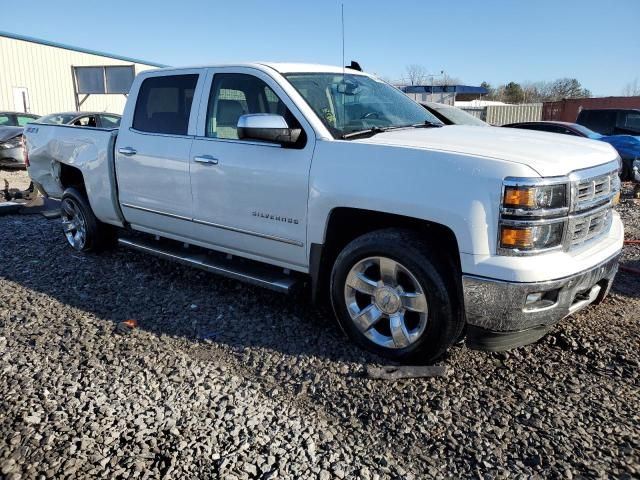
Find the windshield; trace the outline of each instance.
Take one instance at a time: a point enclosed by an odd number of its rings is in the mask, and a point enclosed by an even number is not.
[[[488,124],[476,117],[459,108],[442,105],[430,104],[429,106],[438,112],[443,116],[456,125],[488,126]]]
[[[578,124],[574,124],[573,123],[572,128],[581,133],[588,138],[593,139],[599,139],[603,137],[602,135],[588,128]]]
[[[47,115],[40,118],[35,123],[54,124],[67,124],[73,120],[76,116],[76,114],[50,114],[52,115]]]
[[[384,82],[364,75],[325,73],[292,73],[285,76],[306,101],[320,119],[327,127],[335,138],[341,138],[347,134],[373,128],[387,128],[429,123],[442,124],[437,118],[409,98],[399,90]]]

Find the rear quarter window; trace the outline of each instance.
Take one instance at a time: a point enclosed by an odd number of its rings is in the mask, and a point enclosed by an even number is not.
[[[198,79],[198,74],[189,74],[187,75],[177,75],[153,77],[143,81],[139,91],[134,114],[133,125],[134,129],[144,132],[166,134],[187,135],[188,127],[194,93]]]

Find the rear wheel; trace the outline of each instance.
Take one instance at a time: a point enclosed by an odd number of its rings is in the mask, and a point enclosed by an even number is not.
[[[464,325],[457,299],[456,290],[446,272],[446,262],[440,262],[426,244],[414,232],[390,229],[370,233],[356,239],[346,246],[335,261],[331,278],[331,299],[335,313],[345,330],[354,341],[369,351],[400,361],[430,362],[441,356],[460,334]]]
[[[95,216],[86,198],[85,194],[74,188],[67,188],[63,195],[61,203],[61,213],[63,232],[70,246],[76,250],[84,252],[102,250],[113,245],[116,237],[116,233],[114,228],[99,221]]]

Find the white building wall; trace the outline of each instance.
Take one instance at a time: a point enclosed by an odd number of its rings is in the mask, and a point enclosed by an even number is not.
[[[26,88],[28,92],[29,112],[42,115],[51,113],[76,110],[74,96],[72,66],[135,65],[135,73],[157,67],[138,63],[133,63],[105,56],[86,53],[0,36],[0,111],[15,111],[14,88]],[[124,95],[91,95],[81,106],[81,111],[101,111],[122,114],[126,99]]]

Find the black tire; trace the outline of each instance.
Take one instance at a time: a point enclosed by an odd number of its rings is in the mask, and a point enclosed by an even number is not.
[[[95,216],[88,201],[85,193],[73,187],[65,189],[61,202],[61,209],[63,224],[63,233],[71,247],[78,251],[84,252],[88,252],[92,251],[97,252],[110,248],[114,245],[117,238],[117,232],[115,228],[99,221]],[[84,235],[76,235],[72,232],[78,232],[77,229],[67,232],[67,224],[73,218],[77,218],[76,225],[83,225]],[[73,233],[72,238],[69,237],[68,233]]]
[[[441,251],[432,248],[418,235],[410,230],[386,229],[372,232],[357,238],[348,244],[338,256],[334,264],[330,281],[330,295],[334,312],[343,329],[355,343],[367,350],[399,362],[431,363],[443,355],[446,351],[459,337],[463,330],[465,324],[456,284],[459,274],[452,269],[453,262],[448,261]],[[408,346],[403,347],[395,345],[389,348],[376,343],[366,336],[352,319],[347,303],[347,278],[352,268],[365,264],[369,258],[384,257],[392,260],[408,271],[418,283],[427,300],[426,327],[415,330],[414,339]],[[390,317],[381,317],[387,322],[389,331],[391,331]],[[370,300],[367,293],[364,297],[364,304]],[[370,301],[380,310],[375,299]],[[388,298],[383,299],[388,304]]]

